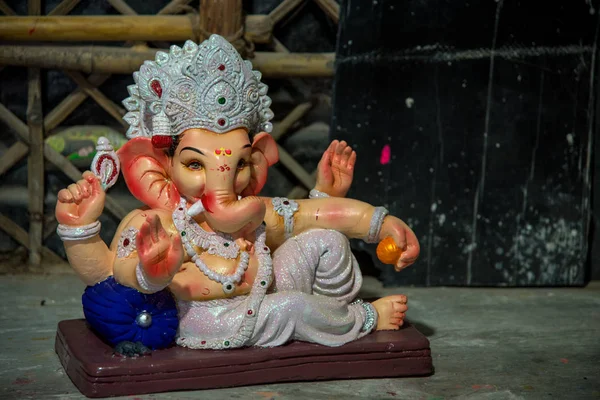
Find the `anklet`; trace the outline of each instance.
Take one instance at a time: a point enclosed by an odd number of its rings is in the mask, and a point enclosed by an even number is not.
[[[364,309],[366,313],[365,320],[361,329],[362,332],[370,332],[374,328],[376,321],[375,314],[376,316],[376,311],[371,303],[365,302],[361,299],[358,299],[349,304],[360,304]]]
[[[62,241],[72,241],[85,240],[91,238],[95,236],[99,233],[101,228],[101,224],[98,220],[90,224],[81,226],[72,226],[61,224],[59,224],[56,231],[58,235]]]

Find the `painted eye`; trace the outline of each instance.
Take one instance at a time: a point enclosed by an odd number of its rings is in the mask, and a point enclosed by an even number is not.
[[[239,161],[237,165],[237,169],[241,169],[240,170],[246,167],[247,166],[247,162],[243,159],[239,160]]]
[[[197,161],[194,161],[187,164],[187,168],[191,169],[192,170],[201,170],[203,167],[201,163]]]

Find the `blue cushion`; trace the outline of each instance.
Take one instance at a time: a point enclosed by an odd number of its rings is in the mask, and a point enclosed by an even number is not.
[[[174,341],[178,326],[178,320],[176,304],[170,292],[166,289],[153,294],[146,294],[120,284],[112,276],[97,284],[86,288],[82,297],[82,301],[85,318],[91,327],[105,340],[114,346],[118,343],[123,341],[140,342],[152,349],[158,349],[170,346]],[[151,322],[149,326],[144,327],[135,320],[143,312],[151,315]]]

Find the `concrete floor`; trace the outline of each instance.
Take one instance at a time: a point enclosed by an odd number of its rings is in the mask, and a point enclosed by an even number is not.
[[[503,289],[419,288],[385,289],[373,278],[366,278],[364,298],[400,292],[409,294],[409,318],[430,339],[436,372],[433,376],[422,378],[383,379],[266,385],[229,389],[125,397],[131,399],[189,399],[193,398],[228,399],[418,399],[595,399],[600,399],[600,282],[596,282],[583,289]],[[78,399],[83,397],[65,374],[53,349],[56,326],[59,320],[82,317],[80,297],[84,287],[72,274],[52,275],[47,276],[11,275],[0,276],[0,399]]]

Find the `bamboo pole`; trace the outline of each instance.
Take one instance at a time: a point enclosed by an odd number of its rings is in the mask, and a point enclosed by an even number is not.
[[[280,123],[276,125],[271,135],[275,141],[277,141],[290,130],[293,125],[301,119],[311,110],[313,106],[313,102],[306,102],[298,105],[288,114],[285,117]]]
[[[279,157],[279,161],[303,184],[306,188],[311,189],[315,186],[316,180],[285,150],[282,146],[278,145]]]
[[[110,5],[122,14],[125,15],[137,15],[137,12],[130,7],[125,1],[121,0],[107,0]]]
[[[41,265],[41,254],[43,229],[44,201],[44,165],[43,148],[44,144],[41,75],[41,70],[37,68],[30,68],[28,72],[28,96],[27,119],[29,134],[28,179],[27,181],[29,200],[28,204],[29,220],[29,264],[36,266]],[[28,0],[28,15],[41,15],[41,0]]]
[[[334,0],[315,0],[319,7],[337,24],[339,23],[339,19],[340,7],[338,3]]]
[[[52,16],[65,15],[71,12],[73,8],[78,5],[81,0],[64,0],[56,6],[52,11],[47,14],[48,16]]]
[[[0,177],[28,154],[29,146],[20,141],[17,141],[4,153],[0,159]]]
[[[199,7],[198,43],[209,38],[209,35],[215,33],[227,38],[243,56],[245,52],[245,43],[243,39],[242,0],[201,0]]]
[[[0,40],[11,41],[104,41],[182,41],[194,38],[193,20],[199,16],[185,15],[127,16],[45,16],[41,17],[21,16],[11,16],[3,17],[0,26]],[[245,30],[255,43],[269,43],[271,37],[272,21],[267,15],[248,15],[245,20]]]
[[[116,104],[105,95],[97,88],[89,83],[80,73],[73,71],[65,71],[65,73],[79,85],[79,87],[91,97],[106,111],[125,128],[129,128],[129,124],[121,118],[125,115],[125,110]]]
[[[159,11],[157,15],[164,14],[176,14],[180,12],[183,8],[191,2],[191,0],[173,0]]]
[[[75,182],[81,179],[81,172],[67,159],[47,144],[45,142],[43,149],[45,158],[59,169]],[[18,134],[18,135],[26,144],[30,143],[28,127],[24,123],[2,104],[0,102],[0,119],[14,131]],[[121,219],[127,215],[127,211],[117,202],[107,194],[106,197],[105,207],[118,218]]]
[[[29,250],[31,248],[28,233],[22,228],[13,222],[11,219],[0,213],[0,228],[6,232],[12,237],[20,244]],[[51,250],[44,246],[42,246],[40,251],[42,256],[44,259],[53,263],[59,263],[64,264],[64,260],[58,255]]]
[[[4,13],[5,15],[9,16],[13,16],[17,15],[15,11],[9,6],[8,6],[4,0],[0,0],[0,11]]]
[[[48,113],[46,115],[44,122],[45,133],[47,134],[59,125],[88,98],[88,93],[80,87],[66,97],[53,109]],[[111,76],[107,74],[92,74],[87,80],[88,84],[94,87],[98,87],[108,79]]]
[[[137,71],[144,61],[153,60],[158,49],[151,49],[143,50],[112,47],[92,46],[81,47],[69,46],[0,46],[0,65],[8,65],[59,69],[67,69],[90,73],[112,73],[129,74]],[[282,53],[256,52],[252,62],[254,67],[262,72],[265,77],[276,78],[303,77],[333,77],[335,53]]]
[[[81,104],[87,99],[88,95],[80,86],[64,99],[52,110],[47,114],[44,120],[44,124],[45,132],[48,133],[59,125]],[[179,8],[185,6],[191,0],[173,0],[157,13],[159,14],[168,14],[178,12]],[[87,78],[87,82],[93,87],[98,87],[110,78],[111,74],[92,74]],[[80,0],[65,0],[61,5],[69,1],[75,2]],[[127,42],[124,46],[129,46],[133,42]]]
[[[303,2],[307,0],[285,0],[269,13],[269,16],[273,22],[273,24],[276,24],[286,17],[290,13]]]

